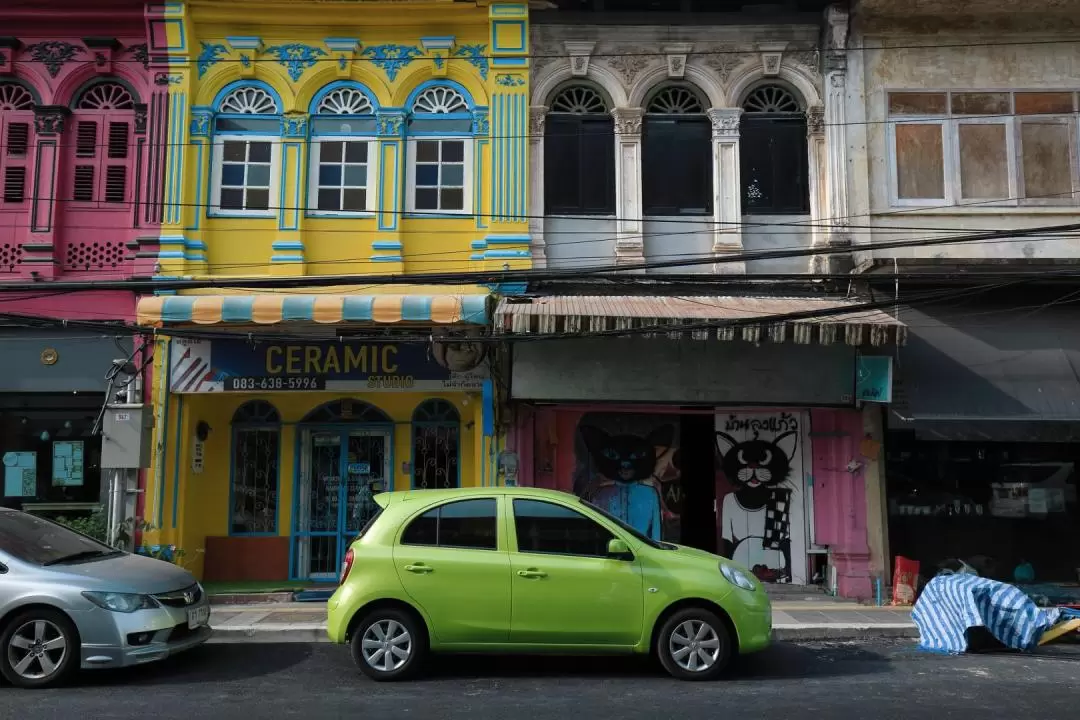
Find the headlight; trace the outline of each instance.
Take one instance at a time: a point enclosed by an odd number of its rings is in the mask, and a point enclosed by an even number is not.
[[[720,570],[723,576],[731,583],[741,588],[748,590],[755,590],[755,583],[747,574],[733,566],[726,564],[720,564]]]
[[[115,612],[130,613],[145,609],[155,609],[161,606],[155,600],[147,595],[106,592],[94,592],[86,591],[81,594],[100,608]]]

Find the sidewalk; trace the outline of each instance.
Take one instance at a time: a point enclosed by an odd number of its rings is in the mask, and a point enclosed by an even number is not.
[[[918,632],[910,617],[910,610],[902,608],[863,606],[852,603],[811,601],[778,601],[773,603],[774,638],[783,641],[855,640],[881,638],[918,638]],[[214,634],[212,642],[243,643],[299,643],[326,642],[326,606],[321,603],[273,603],[269,604],[240,606],[214,605],[211,617]]]

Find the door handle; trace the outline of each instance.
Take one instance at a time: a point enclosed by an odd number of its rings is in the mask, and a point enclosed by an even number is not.
[[[432,568],[421,563],[422,564],[413,564],[407,565],[403,568],[406,570],[413,573],[424,574],[433,572],[433,568]]]
[[[543,578],[547,577],[547,573],[539,570],[533,569],[529,569],[525,570],[520,570],[516,573],[520,576],[524,578]]]

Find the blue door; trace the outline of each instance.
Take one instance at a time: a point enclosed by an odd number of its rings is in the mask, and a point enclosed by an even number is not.
[[[386,428],[346,428],[306,429],[301,430],[300,474],[297,488],[295,532],[292,542],[291,576],[294,580],[336,581],[347,547],[376,511],[373,495],[388,489],[387,480],[390,476],[390,430]]]

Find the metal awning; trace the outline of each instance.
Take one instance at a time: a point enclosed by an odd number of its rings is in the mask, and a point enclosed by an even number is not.
[[[485,325],[489,322],[488,295],[388,295],[320,294],[278,294],[162,296],[142,298],[138,303],[137,323],[144,326],[159,327],[188,324],[209,325],[269,325],[294,322],[328,324],[357,323],[394,324]]]
[[[529,298],[503,298],[495,310],[494,329],[497,334],[577,334],[659,327],[664,334],[676,337],[686,334],[703,341],[713,335],[722,340],[742,339],[753,343],[759,341],[832,344],[842,342],[852,346],[867,345],[905,344],[907,327],[881,310],[862,310],[858,301],[845,299],[715,296],[548,296]],[[824,311],[822,316],[776,321],[777,316]],[[679,328],[707,323],[719,323],[736,323],[714,328]]]

